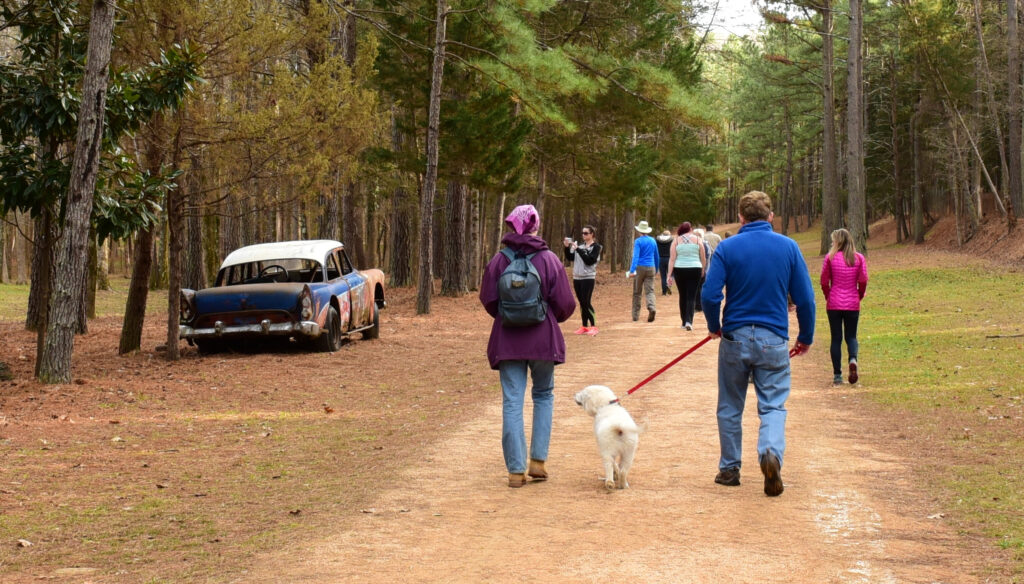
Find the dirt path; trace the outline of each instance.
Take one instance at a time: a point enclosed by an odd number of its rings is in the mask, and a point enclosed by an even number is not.
[[[482,416],[462,426],[440,429],[445,436],[424,449],[421,461],[365,509],[351,509],[353,529],[323,535],[322,540],[300,543],[258,560],[239,582],[594,582],[599,580],[649,582],[976,583],[960,539],[932,515],[936,513],[912,486],[907,461],[873,446],[870,430],[842,410],[843,394],[856,388],[832,389],[820,331],[811,355],[794,362],[793,393],[789,402],[784,495],[773,500],[764,496],[755,451],[757,432],[756,403],[750,391],[745,419],[743,485],[730,489],[712,483],[719,457],[715,412],[717,343],[710,343],[623,402],[635,418],[647,422],[628,490],[607,493],[599,479],[602,470],[591,431],[591,420],[572,402],[572,394],[586,384],[603,383],[621,393],[703,337],[702,319],[691,333],[679,328],[675,296],[660,298],[658,318],[653,324],[628,320],[628,286],[613,281],[597,287],[597,310],[602,333],[592,338],[567,334],[570,361],[556,370],[556,410],[547,481],[509,490],[500,452],[500,397]],[[562,328],[568,333],[579,326],[575,317]]]

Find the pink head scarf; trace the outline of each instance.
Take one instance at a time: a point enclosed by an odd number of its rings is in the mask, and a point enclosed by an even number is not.
[[[536,209],[533,205],[528,204],[518,206],[505,218],[505,222],[519,235],[530,233],[538,230],[539,226],[539,215]]]

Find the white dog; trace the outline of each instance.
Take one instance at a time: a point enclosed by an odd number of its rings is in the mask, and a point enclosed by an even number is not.
[[[604,464],[606,488],[628,488],[627,475],[633,462],[638,443],[640,429],[629,414],[619,403],[615,395],[609,387],[598,385],[592,385],[586,387],[575,395],[575,400],[586,412],[594,417],[594,431],[601,456]]]

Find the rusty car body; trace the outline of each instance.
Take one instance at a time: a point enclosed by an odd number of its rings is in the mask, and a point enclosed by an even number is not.
[[[305,240],[258,244],[241,248],[229,254],[220,266],[214,286],[198,290],[183,289],[181,293],[179,337],[197,346],[201,353],[215,352],[236,344],[267,339],[291,339],[323,351],[333,352],[340,348],[345,337],[358,332],[365,338],[378,338],[380,330],[380,311],[386,307],[384,273],[377,269],[358,270],[352,264],[342,243],[334,240]]]

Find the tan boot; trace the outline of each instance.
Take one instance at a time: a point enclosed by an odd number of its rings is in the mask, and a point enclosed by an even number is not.
[[[509,473],[508,478],[508,486],[511,488],[519,488],[525,485],[527,481],[526,475],[523,473]]]
[[[529,464],[528,475],[535,480],[540,481],[546,480],[548,477],[544,467],[544,461],[531,459]]]

